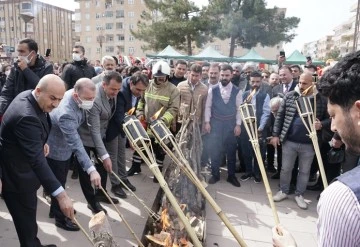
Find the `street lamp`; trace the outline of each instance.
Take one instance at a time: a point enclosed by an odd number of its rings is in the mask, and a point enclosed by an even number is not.
[[[20,17],[24,20],[25,26],[25,38],[27,38],[27,23],[29,23],[33,18],[34,20],[34,16],[33,16],[26,14],[20,14]]]

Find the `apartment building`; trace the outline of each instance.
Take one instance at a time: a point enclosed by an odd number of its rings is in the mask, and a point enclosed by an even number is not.
[[[317,40],[315,41],[309,42],[304,44],[302,52],[304,56],[311,56],[313,58],[317,58],[317,50],[318,42]]]
[[[317,54],[316,58],[319,59],[324,59],[331,50],[332,49],[334,48],[334,44],[333,35],[327,35],[318,40],[317,45]]]
[[[19,41],[26,37],[32,38],[37,41],[40,54],[45,54],[46,49],[51,48],[51,61],[60,62],[71,58],[71,54],[73,43],[72,11],[58,7],[35,0],[0,0],[0,43],[5,47],[12,48],[7,50],[6,55],[9,60],[12,57],[16,56],[16,46]]]

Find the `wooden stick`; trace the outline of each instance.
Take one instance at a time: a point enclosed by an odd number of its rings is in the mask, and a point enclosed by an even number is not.
[[[91,243],[92,246],[94,246],[94,244],[91,238],[85,230],[77,220],[75,217],[73,219],[75,223],[76,223],[83,233]]]
[[[251,142],[259,166],[266,191],[269,202],[272,209],[273,216],[275,221],[276,226],[280,223],[278,215],[275,204],[273,200],[272,192],[270,186],[267,176],[265,168],[261,155],[258,139],[256,118],[254,117],[253,117],[255,121],[251,121],[251,119],[247,118],[243,111],[243,107],[240,107],[240,111],[242,120]],[[247,103],[248,107],[253,107],[252,105],[248,104]]]
[[[113,202],[107,192],[101,187],[99,187],[104,194],[111,203],[119,215],[123,222],[126,226],[130,232],[136,240],[138,242],[139,246],[144,247],[144,246],[131,227],[125,219],[123,215],[120,212],[118,208]]]
[[[181,151],[179,146],[176,142],[171,132],[168,132],[162,139],[157,133],[154,128],[150,127],[155,137],[160,144],[164,150],[174,162],[184,173],[190,180],[199,190],[212,207],[216,213],[220,218],[232,234],[239,244],[243,247],[247,246],[243,239],[242,239],[225,214],[220,207],[211,196],[205,188],[200,180],[196,174],[193,170]],[[175,152],[172,151],[165,143],[165,139],[171,142],[171,143],[174,148]],[[162,122],[158,124],[163,124]],[[178,156],[174,155],[177,154]]]

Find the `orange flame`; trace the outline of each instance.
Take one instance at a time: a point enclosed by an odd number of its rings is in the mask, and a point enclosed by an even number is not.
[[[127,115],[133,115],[133,114],[135,111],[135,107],[132,107],[127,113]]]
[[[171,225],[168,213],[168,208],[165,208],[161,213],[161,214],[162,230],[166,230],[167,228],[171,226]]]
[[[161,107],[160,110],[159,110],[151,117],[151,121],[153,121],[157,120],[160,114],[164,107]]]

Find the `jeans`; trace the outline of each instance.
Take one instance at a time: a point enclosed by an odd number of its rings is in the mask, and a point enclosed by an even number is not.
[[[292,171],[295,163],[296,158],[298,157],[299,169],[297,181],[295,195],[303,195],[306,189],[310,173],[311,165],[315,154],[314,149],[312,144],[307,144],[297,143],[289,141],[285,141],[282,146],[282,153],[283,151],[282,160],[282,167],[280,177],[280,188],[282,192],[288,194],[292,175]]]
[[[125,152],[126,146],[126,137],[122,137],[120,134],[119,136],[115,138],[111,141],[105,143],[105,146],[110,156],[114,173],[120,177],[122,179],[126,179],[127,175],[126,170],[126,156]],[[119,185],[120,183],[117,179],[113,174],[109,175],[112,186]]]

